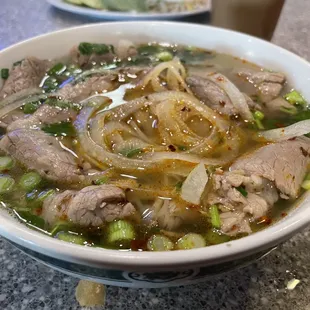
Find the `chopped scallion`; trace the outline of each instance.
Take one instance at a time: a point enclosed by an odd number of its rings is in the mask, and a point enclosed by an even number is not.
[[[210,213],[211,219],[211,223],[214,228],[219,228],[221,227],[221,223],[218,207],[216,205],[212,205],[211,207],[210,205]]]
[[[8,79],[9,75],[9,69],[7,68],[2,68],[1,71],[1,78],[4,79]]]
[[[9,177],[1,176],[0,179],[0,194],[5,193],[11,190],[14,186],[15,182],[13,178]]]
[[[39,193],[38,197],[38,201],[42,202],[48,197],[54,194],[55,192],[55,190],[51,189],[50,190],[46,190]]]
[[[168,251],[173,250],[174,246],[173,242],[167,237],[160,235],[152,235],[147,242],[147,249],[150,251]]]
[[[263,120],[265,116],[263,112],[257,110],[257,111],[254,112],[254,119],[261,120]]]
[[[133,240],[135,237],[135,231],[133,225],[128,222],[124,220],[120,220],[113,222],[109,223],[107,230],[107,243],[112,244],[126,242]]]
[[[23,112],[26,114],[32,114],[37,110],[41,103],[39,102],[41,101],[36,101],[34,102],[30,102],[26,103],[23,107]]]
[[[19,184],[21,187],[23,189],[28,192],[29,192],[36,188],[40,184],[42,180],[40,175],[36,172],[30,172],[25,174],[20,178]]]
[[[212,229],[208,231],[205,236],[206,240],[209,245],[214,245],[219,244],[230,241],[230,237],[229,236],[222,233],[216,229]]]
[[[184,182],[180,181],[176,183],[175,187],[177,191],[181,191],[181,190],[183,183]]]
[[[66,69],[66,66],[63,64],[61,63],[59,63],[57,64],[51,68],[48,72],[49,75],[59,75],[63,73]]]
[[[195,233],[188,233],[177,241],[177,248],[182,250],[187,249],[200,248],[206,246],[206,242],[204,238],[200,235]]]
[[[303,97],[298,91],[294,90],[284,95],[284,97],[289,103],[294,104],[301,105],[305,105],[307,103],[305,99]]]
[[[14,166],[14,162],[12,158],[8,156],[1,156],[0,159],[0,171],[4,171],[9,170]]]
[[[302,188],[306,190],[310,190],[310,180],[307,180],[303,181],[303,182],[301,186]]]
[[[173,54],[167,51],[165,51],[158,53],[156,56],[156,58],[163,62],[170,61],[173,59]]]
[[[55,123],[42,126],[42,130],[45,132],[55,136],[62,136],[71,137],[75,137],[76,135],[75,129],[72,123],[73,122],[68,122],[64,121],[64,122]]]
[[[58,239],[63,241],[76,244],[83,245],[87,244],[87,241],[83,236],[66,232],[59,232],[56,236]]]
[[[98,179],[94,181],[95,185],[99,185],[106,184],[109,180],[110,179],[106,176],[102,176],[104,177],[98,178]]]
[[[126,149],[121,151],[120,153],[125,156],[129,158],[131,158],[143,152],[143,149],[139,148],[135,149],[128,149],[130,150]]]
[[[83,42],[81,43],[80,43],[78,48],[81,54],[84,55],[89,55],[94,54],[101,55],[106,54],[110,52],[113,52],[114,48],[112,45],[101,44],[93,43]]]
[[[245,197],[247,197],[248,196],[248,192],[246,191],[244,187],[240,186],[235,188]]]

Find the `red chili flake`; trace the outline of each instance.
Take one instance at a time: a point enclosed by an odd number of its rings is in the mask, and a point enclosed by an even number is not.
[[[35,209],[35,211],[36,215],[40,216],[42,213],[42,208],[39,208]]]
[[[231,151],[233,149],[229,146],[228,145],[228,150]]]
[[[217,77],[216,79],[221,82],[224,81],[224,78],[221,76]]]
[[[296,137],[295,137],[288,139],[288,141],[292,141],[296,140]]]
[[[219,100],[219,103],[223,108],[226,104],[226,102],[221,100],[220,102]]]
[[[285,125],[281,123],[276,123],[275,126],[279,128],[285,127]]]
[[[147,248],[147,240],[132,240],[131,242],[131,246],[130,246],[132,250],[137,251],[142,250],[146,250]]]
[[[235,226],[234,224],[232,227],[232,230],[236,230],[237,228],[236,224]]]
[[[282,213],[281,214],[282,218],[283,217],[287,216],[287,214],[288,213],[284,212]]]
[[[168,147],[170,151],[175,152],[176,150],[176,149],[173,145],[169,145]]]

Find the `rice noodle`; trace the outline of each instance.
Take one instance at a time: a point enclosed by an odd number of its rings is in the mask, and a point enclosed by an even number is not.
[[[259,133],[259,137],[261,137],[269,141],[275,141],[273,142],[287,140],[295,137],[302,136],[306,134],[310,133],[310,120],[304,120],[283,128],[274,129],[266,131],[261,132]]]
[[[164,79],[167,85],[168,89],[173,90],[184,90],[190,94],[192,94],[191,90],[188,87],[184,79],[185,79],[186,75],[186,71],[179,59],[175,57],[172,61],[169,61],[161,63],[151,70],[143,79],[140,86],[146,87],[150,82],[155,92],[161,92],[167,90],[165,86],[159,82],[162,79]]]
[[[165,148],[162,144],[158,144],[148,137],[144,140],[145,134],[135,130],[138,125],[131,126],[122,122],[128,117],[142,108],[153,106],[160,107],[159,110],[165,114],[159,117],[159,121],[165,122],[163,118],[173,114],[169,109],[182,104],[191,108],[198,114],[207,119],[214,127],[211,136],[206,138],[199,137],[188,129],[187,130],[191,137],[189,142],[202,147],[208,144],[215,146],[218,141],[214,137],[218,132],[224,140],[229,128],[229,123],[208,107],[199,102],[196,98],[186,93],[174,91],[166,91],[139,98],[125,104],[117,107],[110,111],[103,111],[96,115],[91,124],[89,132],[88,125],[89,120],[107,98],[101,96],[97,96],[97,105],[88,105],[84,103],[84,107],[77,118],[75,124],[83,151],[93,158],[95,162],[103,163],[116,168],[125,170],[144,169],[164,169],[167,173],[171,172],[180,175],[187,175],[194,165],[201,163],[205,165],[222,165],[227,163],[230,158],[227,154],[219,158],[202,158],[194,154],[190,154],[190,151],[180,153],[163,151]],[[136,158],[128,158],[118,153],[113,153],[121,151],[119,147],[115,148],[113,152],[107,142],[109,137],[113,135],[118,138],[118,143],[125,147],[136,147],[145,151]],[[177,138],[181,131],[186,129],[186,125],[178,117],[177,120],[181,125],[176,127],[174,136]],[[234,140],[234,144],[230,143],[232,155],[239,150],[239,144]],[[175,122],[171,121],[164,126],[174,126]],[[91,102],[96,101],[93,96]],[[122,138],[123,134],[128,138]],[[172,165],[166,163],[172,161]],[[184,163],[187,163],[184,168]]]
[[[204,77],[214,83],[223,90],[224,90],[230,99],[233,105],[244,120],[251,121],[253,121],[253,116],[250,110],[246,101],[245,97],[239,90],[228,78],[223,75],[219,73],[214,72]]]

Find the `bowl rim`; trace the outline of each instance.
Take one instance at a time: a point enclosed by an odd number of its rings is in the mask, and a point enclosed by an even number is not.
[[[36,252],[67,261],[79,263],[111,269],[117,268],[122,269],[127,268],[137,270],[146,269],[161,270],[178,267],[189,268],[196,266],[204,266],[221,263],[251,255],[261,251],[267,250],[276,245],[284,241],[308,225],[310,221],[310,208],[306,208],[301,212],[295,212],[292,210],[288,216],[275,224],[261,231],[240,239],[221,244],[197,249],[187,250],[179,250],[168,252],[136,252],[113,250],[99,248],[85,247],[64,242],[51,237],[8,219],[0,214],[0,235],[11,241]],[[258,38],[237,32],[220,28],[204,25],[198,25],[189,23],[152,21],[129,21],[125,22],[101,23],[83,25],[64,29],[33,37],[8,47],[0,51],[0,57],[14,49],[21,48],[25,44],[37,42],[44,38],[62,33],[70,33],[83,28],[108,28],[115,25],[124,26],[127,24],[137,24],[142,27],[145,24],[164,28],[170,26],[175,27],[181,25],[193,31],[202,31],[207,27],[209,31],[220,32],[224,32],[232,36],[240,36],[244,39],[250,39],[257,42],[261,45],[269,46],[303,65],[308,67],[310,72],[310,64],[305,60],[299,56],[276,45]],[[302,197],[303,203],[307,203]]]

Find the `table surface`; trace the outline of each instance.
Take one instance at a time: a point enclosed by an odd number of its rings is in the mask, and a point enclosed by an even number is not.
[[[299,310],[310,309],[310,285],[308,276],[310,272],[310,228],[279,247],[263,259],[243,269],[234,271],[198,285],[167,289],[131,289],[112,287],[108,287],[106,309],[161,309],[219,309],[223,310],[262,309],[289,309]],[[54,310],[80,309],[74,297],[75,290],[78,280],[55,271],[36,262],[22,253],[0,238],[0,309],[6,310],[21,309],[28,309],[35,310],[39,309]],[[50,7],[44,0],[0,0],[0,49],[30,37],[47,32],[94,21],[90,19],[62,12]],[[287,0],[286,4],[276,31],[273,42],[286,48],[310,60],[310,20],[308,14],[310,10],[310,0]],[[286,289],[287,281],[297,277],[301,282],[295,289],[290,291]]]

